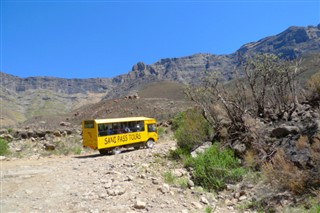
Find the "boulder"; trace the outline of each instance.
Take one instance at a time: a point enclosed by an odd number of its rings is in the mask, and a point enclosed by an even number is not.
[[[61,137],[63,135],[59,132],[61,131],[55,131],[54,130],[53,135],[57,137]]]
[[[47,142],[47,143],[44,144],[44,146],[45,150],[49,151],[49,150],[53,151],[51,150],[55,150],[55,145],[52,144]]]
[[[298,134],[299,132],[299,128],[297,126],[293,126],[283,125],[281,126],[276,128],[272,130],[271,135],[275,137],[280,138],[285,137],[290,134]]]
[[[1,134],[0,137],[1,138],[2,138],[8,141],[12,141],[13,140],[13,136],[7,133],[3,133],[5,134]]]
[[[212,142],[204,142],[204,143],[192,152],[191,151],[191,155],[194,159],[199,153],[203,153],[204,151],[212,146]]]
[[[133,207],[137,209],[145,209],[146,207],[146,203],[139,200],[137,200],[134,205]]]
[[[68,122],[66,122],[62,121],[61,123],[60,121],[60,126],[69,126],[72,125]]]

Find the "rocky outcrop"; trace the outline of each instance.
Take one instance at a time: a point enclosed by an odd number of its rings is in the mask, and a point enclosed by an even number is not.
[[[1,86],[6,89],[17,93],[22,93],[29,90],[49,90],[58,93],[63,93],[71,95],[79,93],[83,93],[85,94],[89,92],[98,93],[105,93],[112,88],[112,79],[106,78],[100,78],[78,79],[69,79],[49,77],[33,77],[21,78],[4,73],[0,71],[1,81]]]
[[[258,52],[267,53],[271,53],[279,55],[284,58],[293,59],[301,56],[307,53],[314,53],[319,52],[320,46],[320,23],[318,26],[298,27],[290,27],[281,33],[277,35],[268,37],[260,40],[256,42],[252,42],[244,45],[236,52],[242,54],[253,54]]]

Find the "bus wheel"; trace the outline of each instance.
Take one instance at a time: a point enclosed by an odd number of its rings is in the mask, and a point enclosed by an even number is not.
[[[99,149],[99,153],[102,155],[104,155],[108,154],[108,149]]]
[[[121,152],[121,151],[120,147],[116,147],[112,149],[112,152],[114,155],[122,153]]]
[[[136,150],[140,149],[140,146],[142,145],[138,144],[136,145],[134,145],[134,149]]]
[[[154,141],[153,140],[149,140],[147,141],[145,147],[146,145],[146,148],[152,149],[154,146]]]

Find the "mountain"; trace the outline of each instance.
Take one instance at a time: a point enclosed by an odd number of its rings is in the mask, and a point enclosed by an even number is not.
[[[155,63],[148,65],[142,62],[136,63],[128,73],[111,78],[72,79],[68,79],[48,77],[35,77],[21,78],[1,72],[0,96],[1,100],[0,106],[1,110],[0,122],[0,126],[7,126],[15,124],[37,116],[41,116],[62,114],[70,112],[86,105],[90,105],[109,100],[139,93],[147,88],[149,84],[168,82],[175,82],[181,85],[196,84],[200,83],[202,78],[213,72],[219,72],[227,80],[231,80],[233,71],[238,65],[238,55],[252,55],[258,53],[274,53],[279,55],[284,58],[291,59],[304,56],[319,58],[319,55],[311,56],[320,52],[320,23],[318,26],[296,27],[290,27],[284,31],[276,35],[264,38],[258,41],[249,43],[242,46],[234,53],[226,55],[217,55],[206,53],[200,53],[189,56],[177,58],[170,58],[162,59]],[[156,98],[158,94],[156,89],[152,94]],[[318,71],[317,65],[314,65],[315,71]],[[172,97],[165,100],[172,101]]]
[[[227,55],[217,55],[200,53],[185,57],[177,58],[170,58],[162,59],[155,63],[150,65],[147,65],[142,62],[135,64],[130,72],[126,75],[122,75],[113,79],[120,83],[117,87],[118,91],[113,91],[104,98],[107,99],[121,95],[122,92],[137,92],[142,86],[148,82],[163,80],[171,80],[186,84],[195,84],[200,82],[202,78],[208,75],[208,73],[217,72],[221,73],[224,79],[229,80],[232,78],[232,73],[238,65],[238,56],[240,55],[244,56],[259,53],[274,53],[285,59],[292,59],[316,53],[320,53],[320,23],[318,26],[298,27],[290,27],[284,31],[277,35],[264,38],[256,42],[252,42],[244,45],[234,53]]]
[[[253,42],[243,45],[237,52],[241,54],[253,54],[259,52],[267,53],[271,53],[279,55],[284,58],[291,59],[295,58],[300,57],[305,54],[315,53],[319,53],[320,49],[320,24],[316,27],[312,26],[304,27],[290,27],[286,30],[277,35],[264,38],[256,42]]]

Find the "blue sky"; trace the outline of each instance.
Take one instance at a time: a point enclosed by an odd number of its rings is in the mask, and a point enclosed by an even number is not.
[[[299,26],[318,25],[320,21],[320,0],[314,1],[276,1],[272,0],[254,1],[247,0],[243,1],[229,0],[221,1],[166,1],[162,0],[154,1],[65,1],[56,0],[48,1],[11,1],[1,0],[1,63],[0,70],[6,73],[21,77],[38,76],[50,76],[68,78],[114,77],[118,75],[128,73],[134,64],[141,61],[149,65],[163,58],[182,57],[198,53],[227,54],[232,53],[246,43],[279,33],[291,26]]]

